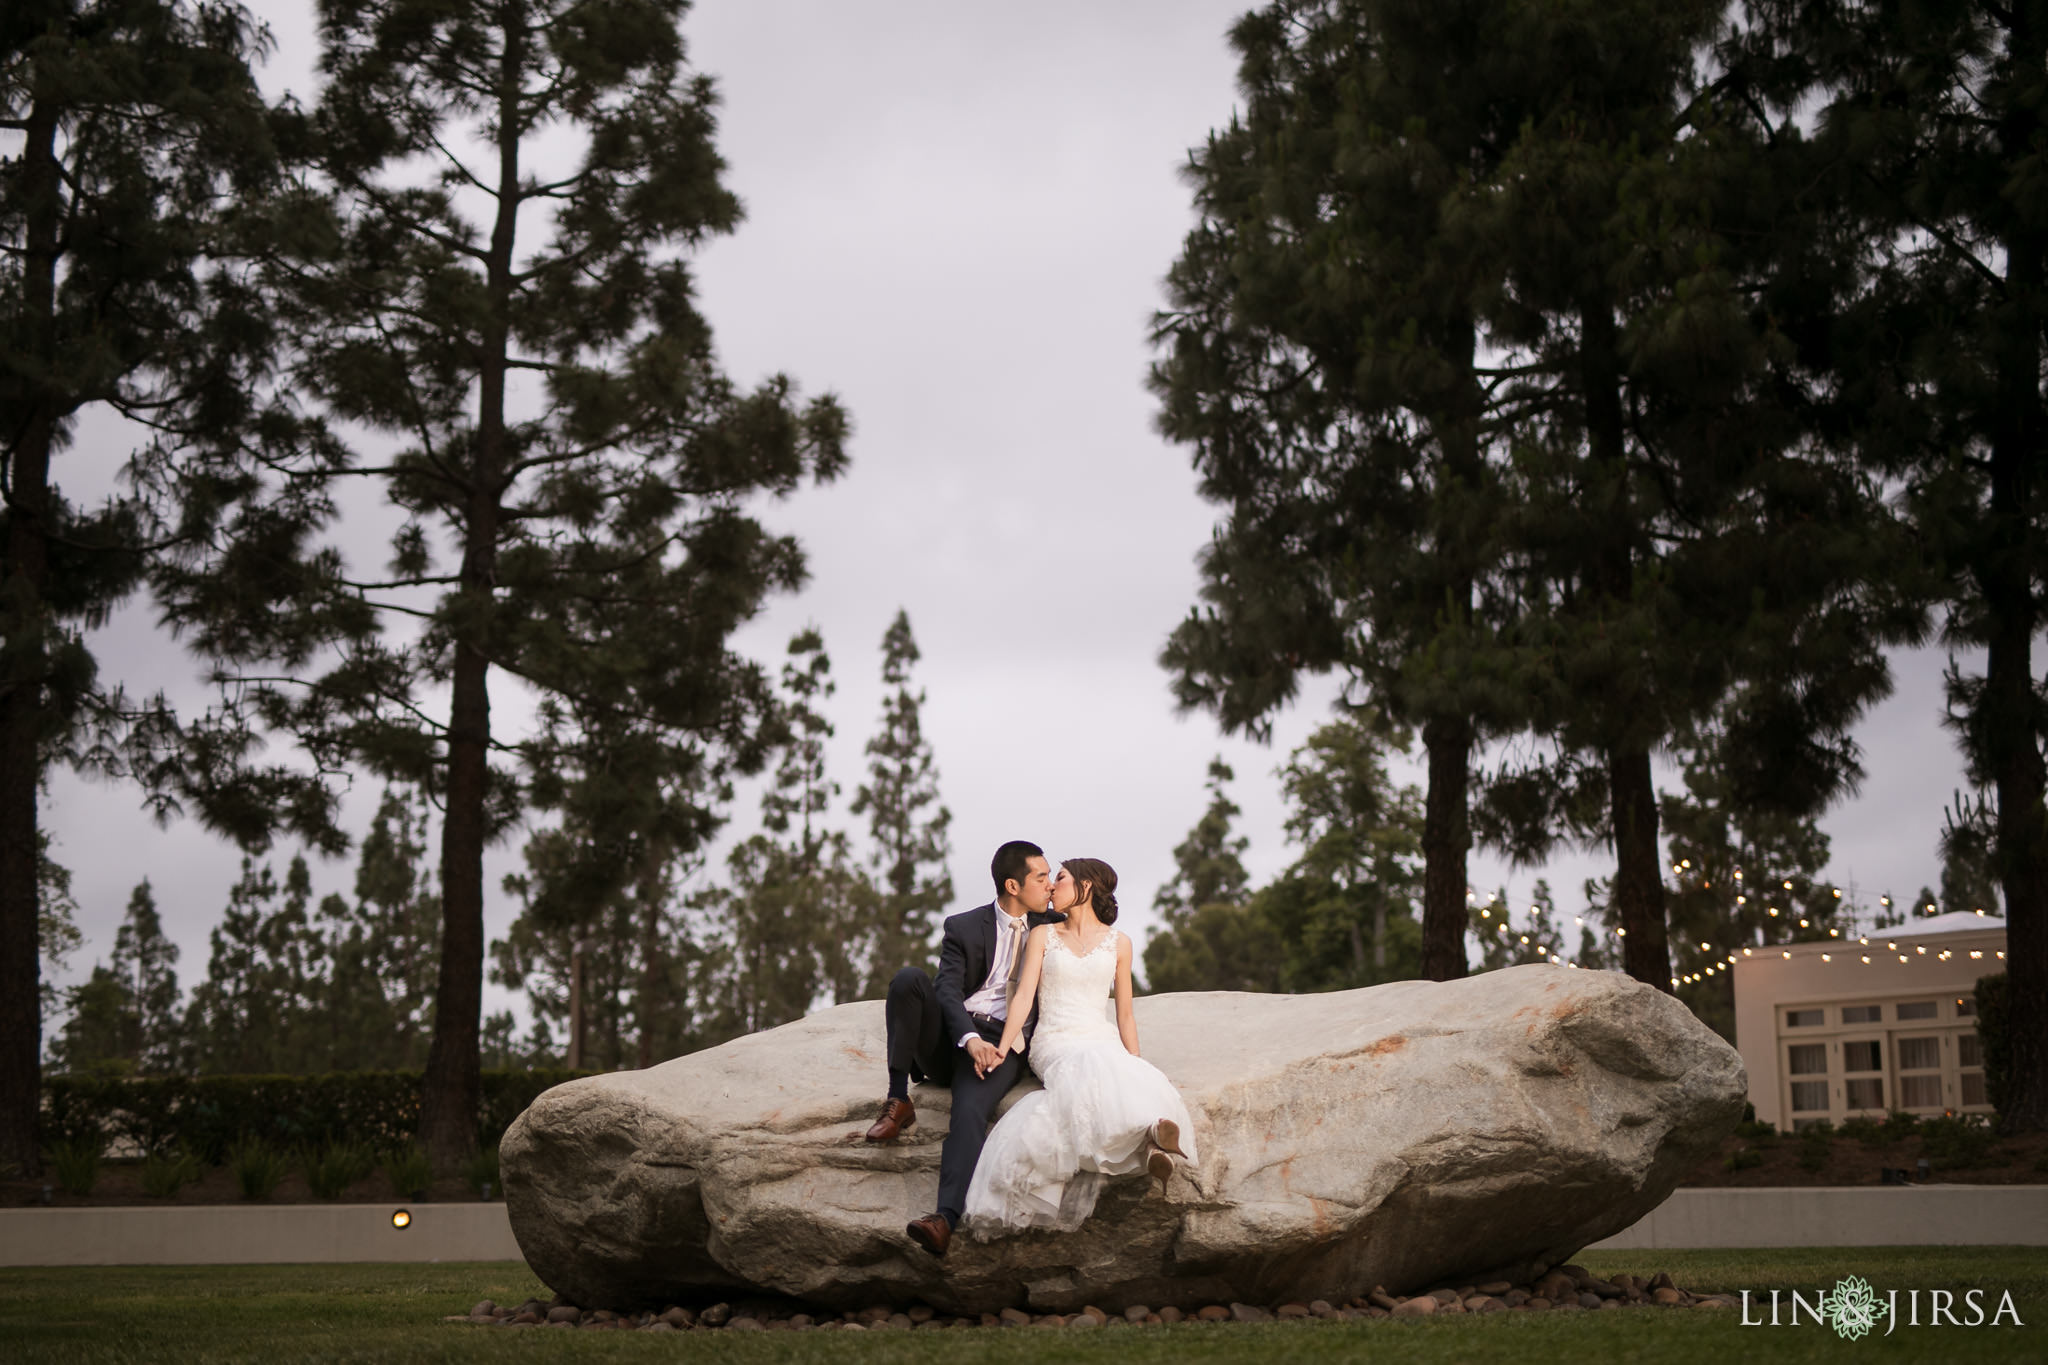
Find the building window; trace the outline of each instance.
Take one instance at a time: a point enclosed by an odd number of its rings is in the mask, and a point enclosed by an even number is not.
[[[1794,1112],[1825,1112],[1828,1108],[1828,1082],[1824,1081],[1794,1081],[1791,1086],[1791,1107]]]
[[[1881,1021],[1882,1007],[1878,1005],[1846,1006],[1842,1011],[1842,1023],[1847,1024],[1874,1023]]]
[[[1896,1007],[1896,1018],[1901,1021],[1932,1019],[1937,1017],[1937,1006],[1935,1001],[1900,1002]]]
[[[1826,1044],[1792,1045],[1788,1051],[1788,1072],[1795,1075],[1825,1075],[1827,1071]]]
[[[1899,1106],[1905,1110],[1941,1108],[1941,1078],[1938,1073],[1907,1075],[1899,1078]]]
[[[1844,1070],[1848,1072],[1872,1072],[1882,1070],[1880,1040],[1849,1041],[1843,1044]]]
[[[1846,1081],[1846,1105],[1849,1110],[1884,1110],[1882,1083],[1881,1078],[1871,1077]]]
[[[1959,997],[1956,1001],[1956,1018],[1974,1018],[1976,1014],[1976,1003],[1973,997]]]
[[[1957,1035],[1958,1065],[1964,1067],[1982,1067],[1981,1050],[1981,1039],[1974,1033]]]
[[[1966,1106],[1983,1106],[1988,1104],[1985,1088],[1984,1077],[1982,1071],[1964,1072],[1961,1076],[1961,1088],[1962,1104]]]
[[[1824,1025],[1824,1009],[1798,1009],[1786,1011],[1786,1024],[1787,1028],[1818,1027]]]
[[[1940,1067],[1939,1039],[1935,1037],[1898,1038],[1896,1058],[1899,1070],[1934,1070]]]

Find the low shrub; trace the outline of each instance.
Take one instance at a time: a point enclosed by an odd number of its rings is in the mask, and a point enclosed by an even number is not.
[[[1737,1137],[1764,1145],[1774,1144],[1779,1136],[1777,1128],[1772,1122],[1749,1119],[1738,1125],[1735,1131]]]
[[[1762,1153],[1751,1148],[1741,1147],[1730,1153],[1724,1161],[1724,1168],[1729,1171],[1737,1171],[1756,1168],[1763,1164],[1764,1158]]]
[[[336,1199],[350,1187],[366,1177],[377,1167],[376,1152],[366,1144],[354,1141],[338,1141],[307,1149],[303,1157],[304,1171],[312,1193],[320,1199]]]
[[[259,1138],[241,1139],[229,1152],[228,1161],[244,1201],[268,1201],[289,1170],[290,1157],[287,1152]]]
[[[2009,1022],[2009,978],[2006,972],[1979,977],[1973,991],[1977,1033],[1979,1037],[1986,1097],[1995,1111],[2002,1115],[2007,1107],[2012,1067]]]
[[[1955,1115],[1925,1120],[1918,1125],[1922,1155],[1928,1158],[1931,1167],[1938,1170],[1972,1169],[1997,1163],[1996,1133],[1990,1124],[1980,1115]]]
[[[502,1194],[498,1146],[494,1143],[480,1149],[469,1161],[465,1174],[471,1188],[483,1198],[488,1199]]]
[[[195,1155],[187,1152],[154,1152],[145,1157],[141,1173],[141,1181],[144,1193],[152,1198],[171,1198],[185,1185],[198,1179],[204,1167]]]
[[[91,1194],[98,1178],[105,1142],[96,1134],[85,1134],[50,1144],[49,1151],[57,1185],[67,1193],[82,1197]]]
[[[1817,1172],[1825,1166],[1830,1156],[1835,1130],[1828,1120],[1822,1119],[1799,1131],[1800,1151],[1797,1162],[1804,1171]]]
[[[315,1076],[136,1076],[105,1073],[46,1076],[43,1084],[41,1130],[52,1143],[96,1136],[132,1143],[145,1152],[181,1150],[217,1164],[244,1139],[256,1138],[286,1149],[348,1141],[362,1143],[379,1152],[401,1148],[415,1140],[419,1123],[421,1071],[335,1073]],[[493,1145],[540,1092],[591,1071],[548,1069],[482,1072],[477,1138],[480,1145]]]
[[[383,1161],[383,1169],[397,1197],[416,1200],[428,1190],[432,1182],[431,1165],[425,1151],[415,1143],[386,1154]]]
[[[1882,1148],[1889,1145],[1891,1140],[1882,1123],[1869,1117],[1859,1116],[1845,1120],[1837,1131],[1839,1136],[1856,1140],[1868,1147]]]

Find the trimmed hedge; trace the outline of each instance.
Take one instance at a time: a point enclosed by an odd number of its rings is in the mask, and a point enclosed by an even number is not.
[[[315,1076],[221,1076],[113,1077],[58,1075],[44,1078],[41,1130],[44,1143],[76,1142],[97,1136],[104,1141],[130,1140],[146,1152],[188,1151],[218,1165],[233,1146],[250,1138],[283,1147],[355,1142],[385,1152],[416,1141],[423,1073],[419,1071],[337,1073]],[[493,1147],[513,1120],[546,1088],[593,1073],[579,1069],[483,1071],[478,1140],[483,1147]]]
[[[1975,984],[1976,1030],[1979,1036],[1987,1101],[1999,1115],[2005,1113],[2011,1072],[2008,1019],[2009,980],[2005,972],[1980,977]]]

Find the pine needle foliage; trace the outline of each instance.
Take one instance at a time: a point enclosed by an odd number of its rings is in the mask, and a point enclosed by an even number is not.
[[[329,0],[321,5],[320,104],[286,129],[301,188],[272,207],[284,243],[265,282],[281,302],[267,420],[182,485],[207,547],[162,584],[173,622],[215,660],[254,724],[291,733],[326,767],[356,766],[424,788],[441,807],[442,938],[421,1134],[438,1171],[453,1172],[474,1145],[483,964],[483,851],[522,815],[528,781],[550,802],[592,769],[583,736],[637,730],[689,779],[724,762],[759,762],[765,683],[727,642],[770,592],[794,588],[805,575],[800,547],[756,520],[758,501],[840,473],[849,423],[829,396],[804,402],[782,375],[745,392],[723,374],[693,295],[693,250],[739,223],[740,203],[720,181],[713,83],[687,65],[679,0],[457,0]],[[355,485],[389,505],[395,522],[382,566],[364,564],[339,535],[339,513]],[[541,724],[519,744],[492,729],[492,676],[540,699]]]

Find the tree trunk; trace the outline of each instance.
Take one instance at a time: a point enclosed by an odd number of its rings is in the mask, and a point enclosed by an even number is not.
[[[1467,805],[1472,727],[1460,719],[1438,719],[1424,726],[1424,740],[1428,758],[1428,784],[1422,845],[1425,858],[1421,972],[1425,979],[1440,981],[1462,978],[1467,974],[1465,936],[1467,925],[1467,857],[1471,842]]]
[[[638,1027],[638,1068],[645,1070],[654,1064],[654,1022],[664,1002],[660,998],[662,956],[659,933],[662,890],[661,861],[654,851],[659,841],[649,837],[649,849],[639,887],[641,969],[636,1010]]]
[[[1672,991],[1660,857],[1657,800],[1648,752],[1637,751],[1617,754],[1609,759],[1610,798],[1616,860],[1613,901],[1622,933],[1622,962],[1628,975],[1667,992]]]
[[[6,632],[0,642],[0,1167],[33,1176],[41,1171],[37,1131],[40,1094],[40,987],[38,794],[40,787],[49,614],[46,606],[48,473],[57,427],[50,396],[38,394],[22,425],[10,462],[7,559],[0,594]],[[28,202],[22,284],[24,309],[32,325],[36,361],[47,377],[56,362],[55,292],[60,208],[55,115],[40,107],[31,109],[20,154],[24,196]]]
[[[1667,992],[1673,991],[1669,962],[1656,797],[1649,750],[1635,709],[1636,697],[1617,687],[1600,700],[1611,710],[1610,723],[1619,733],[1606,752],[1610,789],[1610,814],[1616,865],[1612,894],[1622,933],[1622,962],[1628,975]],[[1581,306],[1581,380],[1590,466],[1606,497],[1606,542],[1594,547],[1589,573],[1610,613],[1627,612],[1634,595],[1634,547],[1638,536],[1627,464],[1617,327],[1611,305],[1598,296]]]
[[[486,278],[490,310],[481,339],[478,423],[471,459],[460,591],[465,601],[455,644],[448,746],[447,809],[443,825],[443,931],[434,1023],[422,1099],[422,1138],[437,1173],[453,1173],[474,1150],[481,1095],[479,1034],[485,941],[483,916],[489,745],[488,661],[477,640],[487,629],[495,594],[495,562],[506,451],[505,407],[509,341],[509,310],[518,208],[521,81],[525,67],[523,10],[515,4],[504,15],[497,132],[500,156],[497,205]]]
[[[2038,234],[2018,229],[2006,239],[2008,302],[1997,320],[1999,410],[1991,447],[1989,526],[1977,577],[1990,627],[1980,733],[1991,752],[1978,756],[1989,771],[1998,796],[1995,847],[2006,912],[2010,1078],[1999,1122],[2008,1133],[2048,1130],[2048,780],[2039,743],[2044,726],[2032,673],[2031,642],[2043,623],[2034,587],[2039,570],[2031,523],[2035,496],[2031,466],[2044,454],[2038,321],[2043,301],[2044,245]],[[2008,166],[2034,155],[2041,134],[2039,112],[2009,95],[2000,135]],[[2007,61],[2020,73],[2038,73],[2048,58],[2048,34],[2036,33],[2030,9],[2014,6]]]

